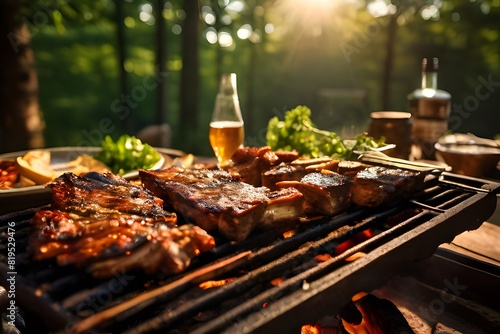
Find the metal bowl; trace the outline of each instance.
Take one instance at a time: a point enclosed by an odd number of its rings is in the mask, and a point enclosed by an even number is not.
[[[498,164],[500,160],[500,146],[496,144],[492,139],[490,143],[483,141],[472,135],[464,134],[456,134],[442,137],[435,145],[436,151],[436,157],[438,161],[442,161],[452,167],[452,172],[459,174],[477,177],[484,177],[491,176],[498,173]]]

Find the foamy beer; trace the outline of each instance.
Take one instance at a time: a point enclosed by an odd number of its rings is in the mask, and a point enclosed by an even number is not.
[[[210,123],[209,139],[220,166],[224,166],[229,162],[232,155],[239,147],[243,145],[244,135],[244,131],[243,122],[227,121],[216,121]]]
[[[218,94],[216,100],[209,133],[209,137],[210,143],[218,160],[219,167],[227,166],[231,164],[230,158],[239,147],[243,145],[244,137],[244,126],[239,103],[236,86],[236,74],[232,73],[222,75]]]

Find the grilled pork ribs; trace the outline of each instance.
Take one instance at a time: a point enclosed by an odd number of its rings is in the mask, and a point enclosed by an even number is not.
[[[176,214],[165,211],[162,206],[163,201],[141,186],[134,185],[120,177],[112,174],[89,173],[84,176],[77,176],[71,173],[65,173],[50,184],[53,192],[53,201],[51,209],[38,211],[32,219],[33,231],[30,244],[34,254],[34,258],[40,260],[55,258],[59,265],[73,265],[87,269],[95,277],[109,277],[118,272],[140,269],[149,274],[168,274],[181,272],[188,267],[193,257],[214,247],[215,243],[214,239],[198,226],[188,225],[176,226]]]
[[[203,169],[172,167],[159,170],[139,170],[140,185],[132,184],[119,176],[111,174],[89,173],[81,177],[67,172],[50,184],[53,194],[53,202],[50,209],[37,212],[34,217],[31,244],[35,258],[41,260],[55,258],[60,265],[73,265],[87,269],[96,277],[109,277],[119,271],[138,269],[150,274],[169,274],[184,271],[195,256],[214,247],[214,238],[206,233],[217,230],[228,239],[237,242],[246,239],[255,229],[287,229],[293,227],[304,217],[337,215],[352,206],[374,207],[389,204],[394,198],[401,198],[418,190],[423,183],[423,174],[413,171],[325,159],[299,159],[292,153],[278,153],[265,147],[240,149],[235,155],[236,164],[228,170]],[[185,224],[177,226],[177,214],[182,215]]]
[[[255,187],[247,183],[240,181],[240,176],[223,170],[195,169],[185,169],[177,167],[172,167],[167,169],[147,171],[142,169],[139,173],[142,183],[157,196],[165,200],[166,205],[208,231],[218,230],[230,240],[239,241],[245,240],[255,228],[277,226],[285,223],[294,224],[302,215],[303,197],[301,193],[295,189],[272,191],[265,187]]]

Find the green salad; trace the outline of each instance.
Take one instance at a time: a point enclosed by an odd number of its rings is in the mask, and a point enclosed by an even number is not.
[[[149,145],[141,142],[141,140],[133,136],[125,135],[121,135],[115,142],[110,136],[106,136],[104,140],[101,143],[102,150],[95,155],[95,159],[99,160],[108,166],[113,173],[121,175],[134,170],[143,169],[150,169],[162,158],[159,152]]]
[[[350,139],[343,139],[335,133],[317,128],[311,119],[311,110],[305,106],[299,106],[286,112],[282,121],[276,116],[270,119],[268,124],[266,137],[267,145],[276,150],[296,151],[303,156],[315,158],[327,156],[339,159],[352,160],[358,156],[353,151],[365,151],[373,148],[377,148],[385,145],[385,138],[375,139],[367,135],[367,133],[361,133]]]

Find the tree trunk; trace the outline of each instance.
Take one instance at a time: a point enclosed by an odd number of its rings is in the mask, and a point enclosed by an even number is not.
[[[195,141],[194,139],[197,128],[199,89],[199,15],[199,6],[198,1],[188,0],[184,0],[183,8],[186,14],[184,21],[182,39],[182,48],[181,52],[183,63],[181,74],[180,97],[180,123],[178,127],[181,130],[175,135],[177,140],[177,145],[183,149],[189,151],[194,149]]]
[[[244,110],[245,120],[245,131],[252,134],[254,126],[254,119],[257,118],[254,110],[255,90],[255,78],[256,74],[257,54],[257,45],[254,43],[249,41],[249,60],[247,74],[247,78],[246,101]]]
[[[166,59],[167,55],[166,50],[166,27],[165,20],[162,15],[162,13],[165,2],[164,0],[157,0],[155,4],[155,14],[157,18],[156,25],[156,51],[157,73],[158,78],[161,78],[162,73],[166,73]],[[166,107],[166,87],[167,85],[166,80],[159,81],[156,93],[156,113],[155,118],[156,124],[162,124],[166,122],[165,113],[167,112]]]
[[[128,85],[127,72],[125,67],[126,57],[126,41],[124,19],[124,5],[123,0],[114,0],[115,4],[115,13],[116,35],[116,41],[117,53],[119,65],[119,76],[120,92],[120,96],[126,96],[130,93],[128,89]],[[137,130],[133,126],[135,123],[133,117],[133,113],[129,113],[131,114],[123,120],[125,124],[124,127],[126,133],[132,133]],[[123,108],[128,108],[124,102],[120,102],[123,104]],[[122,107],[120,104],[120,108]]]
[[[30,43],[30,36],[28,27],[19,20],[20,5],[18,0],[3,0],[0,6],[0,36],[2,36],[0,44],[0,151],[6,152],[44,147],[45,143],[43,134],[44,124],[40,114],[38,99],[38,84],[33,52]]]
[[[395,42],[396,36],[397,23],[398,13],[390,16],[389,20],[388,31],[388,36],[386,42],[386,55],[384,63],[382,85],[382,100],[381,110],[390,110],[390,87],[392,71],[393,63]]]

